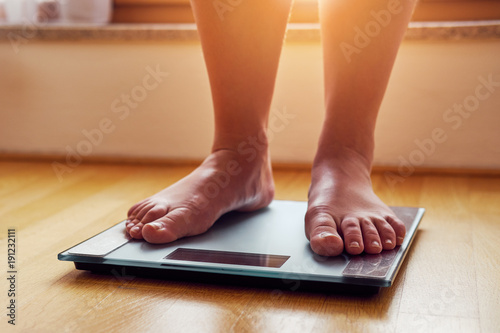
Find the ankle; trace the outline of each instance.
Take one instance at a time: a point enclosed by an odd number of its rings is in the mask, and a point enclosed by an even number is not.
[[[354,131],[343,128],[336,128],[340,125],[331,126],[329,127],[325,124],[320,139],[318,149],[315,160],[319,163],[324,160],[328,161],[332,160],[342,163],[346,160],[353,160],[362,165],[367,169],[370,170],[372,165],[374,148],[375,144],[373,134],[369,131]]]
[[[314,164],[331,163],[337,164],[338,163],[345,164],[354,163],[359,165],[359,166],[369,170],[371,169],[373,158],[373,149],[359,148],[347,145],[336,144],[328,146],[320,145],[317,152],[314,160]]]
[[[327,149],[325,150],[319,149],[314,159],[312,173],[313,171],[313,177],[322,177],[327,173],[340,180],[345,179],[349,181],[370,181],[370,177],[372,162],[372,155],[367,156],[361,152],[349,147],[336,147],[333,149]]]
[[[212,149],[212,153],[223,150],[231,151],[237,154],[241,159],[250,163],[254,161],[263,160],[268,160],[269,152],[269,142],[265,130],[261,130],[257,132],[249,134],[228,135],[220,134],[216,135]]]

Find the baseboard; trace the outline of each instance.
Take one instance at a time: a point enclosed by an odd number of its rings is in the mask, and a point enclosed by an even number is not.
[[[196,166],[200,164],[202,160],[188,159],[158,158],[150,157],[139,158],[135,157],[93,156],[88,156],[80,164],[110,164],[133,165],[172,166]],[[500,169],[449,167],[417,167],[410,173],[413,175],[424,175],[428,174],[449,175],[478,176],[495,177],[500,176]],[[54,163],[52,162],[66,163],[66,156],[54,154],[28,154],[0,153],[0,162],[22,162],[45,163]],[[274,170],[287,171],[311,171],[312,163],[294,163],[276,162],[271,164]],[[388,165],[375,165],[372,169],[372,174],[391,173],[396,176],[401,173],[400,167]]]

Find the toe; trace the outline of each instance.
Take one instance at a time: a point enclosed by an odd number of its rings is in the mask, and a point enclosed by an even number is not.
[[[383,248],[381,244],[381,240],[377,229],[371,220],[367,218],[363,218],[359,221],[360,223],[363,240],[365,247],[365,252],[371,254],[377,254],[381,252]]]
[[[167,214],[168,210],[166,206],[164,205],[160,205],[158,204],[145,213],[141,220],[142,224],[146,224],[153,221],[158,219]]]
[[[136,220],[132,221],[130,221],[126,223],[126,231],[132,238],[141,239],[142,239],[142,224],[140,224],[140,221]]]
[[[306,235],[310,241],[311,249],[317,254],[325,256],[337,256],[343,252],[344,245],[342,239],[338,233],[336,223],[330,214],[323,212],[312,213],[306,214]]]
[[[143,239],[142,232],[143,224],[140,222],[139,222],[133,226],[129,229],[128,230],[129,235],[133,238],[136,239]]]
[[[141,208],[139,212],[135,215],[135,219],[136,219],[142,222],[142,221],[144,217],[149,211],[155,207],[155,205],[153,202],[149,202]]]
[[[133,238],[142,239],[142,229],[145,224],[158,219],[163,216],[168,212],[167,206],[163,204],[155,203],[148,201],[143,202],[143,203],[136,205],[134,209],[129,210],[129,216],[128,221],[126,224],[126,230]]]
[[[381,242],[381,244],[384,250],[393,250],[396,245],[396,234],[394,230],[390,224],[386,221],[382,219],[374,218],[373,217],[372,221],[377,229]]]
[[[191,235],[196,235],[204,232],[212,225],[209,223],[205,223],[198,215],[196,219],[192,219],[192,211],[186,208],[178,208],[172,210],[165,215],[158,219],[144,225],[142,229],[142,235],[145,240],[149,242],[158,244],[163,243],[168,243],[180,238]]]
[[[176,223],[170,216],[166,215],[166,216],[154,221],[147,224],[142,228],[142,235],[145,240],[150,243],[156,244],[160,244],[167,243],[174,241],[182,237],[182,234],[178,232],[178,227]]]
[[[341,224],[341,229],[344,236],[345,247],[347,252],[353,255],[357,255],[362,253],[365,247],[360,225],[359,220],[355,218],[345,218]]]
[[[135,219],[137,215],[141,210],[144,206],[148,204],[148,200],[144,200],[132,206],[129,210],[127,214],[128,218],[131,220]]]
[[[126,229],[130,236],[137,239],[142,239],[142,228],[144,224],[141,219],[154,207],[152,203],[144,203],[136,208],[135,210],[129,218],[129,222],[126,223]]]
[[[404,224],[401,220],[394,216],[390,215],[391,216],[386,216],[385,219],[390,226],[391,226],[395,233],[396,239],[396,245],[400,245],[403,243],[406,232],[406,228]]]
[[[126,224],[126,230],[129,231],[130,231],[130,229],[134,227],[139,221],[137,220],[127,220],[125,226]]]

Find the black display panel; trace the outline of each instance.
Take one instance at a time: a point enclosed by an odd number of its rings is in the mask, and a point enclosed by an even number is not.
[[[291,256],[277,255],[261,254],[223,251],[206,250],[182,248],[178,248],[163,259],[188,261],[227,264],[266,267],[280,268]]]

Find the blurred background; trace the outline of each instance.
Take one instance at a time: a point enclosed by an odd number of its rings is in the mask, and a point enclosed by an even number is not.
[[[209,153],[213,131],[212,107],[207,75],[188,0],[0,0],[0,152],[2,156],[27,159],[66,159],[73,154],[87,160],[144,161],[199,161]],[[416,9],[406,37],[402,45],[380,113],[376,135],[375,167],[401,168],[406,166],[420,168],[498,170],[500,166],[500,1],[421,0]],[[317,2],[313,0],[296,0],[283,50],[271,113],[271,149],[274,162],[295,165],[309,165],[313,157],[323,117],[322,57],[317,20]]]

